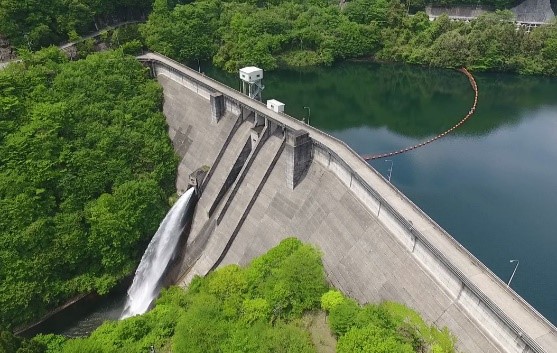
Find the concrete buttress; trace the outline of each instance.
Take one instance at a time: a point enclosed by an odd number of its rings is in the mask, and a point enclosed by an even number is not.
[[[287,137],[285,151],[287,157],[286,178],[287,188],[294,189],[305,175],[312,160],[312,147],[313,147],[311,139],[307,131],[301,130],[292,131],[287,133]]]

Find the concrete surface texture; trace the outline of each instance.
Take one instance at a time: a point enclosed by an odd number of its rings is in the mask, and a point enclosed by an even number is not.
[[[158,79],[164,89],[164,102],[163,111],[166,117],[169,128],[169,134],[176,152],[181,159],[178,169],[178,178],[176,184],[177,189],[181,194],[187,187],[189,174],[199,167],[212,165],[227,136],[232,129],[238,117],[231,113],[227,113],[221,120],[218,127],[207,118],[200,117],[210,117],[210,108],[208,100],[196,94],[189,94],[192,92],[176,82],[169,79],[162,74]],[[198,142],[204,141],[203,145]],[[198,141],[194,145],[193,141]]]
[[[281,147],[282,143],[282,138],[275,136],[271,136],[263,145],[261,149],[254,158],[254,164],[256,167],[249,168],[246,172],[246,176],[237,191],[228,208],[224,214],[218,213],[222,218],[217,224],[210,238],[206,248],[200,258],[184,279],[186,283],[196,275],[204,276],[211,270],[220,259],[227,247],[236,243],[231,237],[236,236],[237,232],[234,232],[245,213],[250,219],[251,213],[246,214],[246,210],[250,202],[255,195],[259,186],[271,164]],[[253,242],[252,238],[249,242]]]
[[[526,23],[550,23],[555,16],[555,14],[551,7],[550,0],[525,0],[516,6],[510,9],[515,14],[517,22]],[[426,8],[426,12],[432,19],[445,14],[454,19],[467,20],[471,20],[491,10],[485,7],[479,6],[464,5],[452,6],[434,6],[428,5]]]
[[[448,326],[459,339],[459,348],[466,352],[503,352],[481,332],[473,321],[443,289],[412,255],[353,194],[338,178],[319,163],[312,163],[305,177],[294,190],[285,187],[284,175],[287,164],[287,155],[283,154],[261,193],[235,241],[223,261],[223,265],[233,263],[245,265],[252,259],[264,253],[286,237],[295,236],[318,247],[323,252],[323,261],[329,282],[337,288],[362,303],[389,300],[403,302],[423,314],[426,320],[441,327]]]
[[[550,0],[526,0],[514,7],[510,10],[515,14],[517,21],[522,22],[550,22],[555,16],[551,6]]]
[[[417,310],[430,322],[447,327],[458,337],[458,348],[464,352],[557,352],[557,329],[510,289],[487,268],[342,142],[283,114],[276,113],[243,95],[159,55],[148,54],[138,57],[155,71],[165,91],[165,112],[169,120],[171,137],[177,147],[183,139],[175,130],[190,138],[189,146],[199,145],[200,156],[194,156],[191,147],[185,150],[179,174],[195,170],[202,164],[210,165],[214,173],[200,199],[186,247],[182,282],[185,286],[194,274],[204,274],[215,266],[231,263],[246,263],[275,245],[284,237],[296,236],[317,246],[323,253],[323,259],[329,282],[361,302],[376,302],[382,300],[397,300]],[[233,131],[234,124],[223,119],[211,126],[210,94],[215,91],[223,93],[228,113],[243,118],[242,125],[252,126],[257,119],[249,120],[239,111],[251,109],[264,119],[269,139],[263,139],[263,131],[254,143],[245,161],[240,157],[247,141],[246,127]],[[311,140],[312,158],[293,158],[295,152],[283,147],[300,135],[299,130],[306,130]],[[207,208],[222,189],[222,180],[234,178],[212,215],[208,215]],[[292,189],[287,180],[293,180],[294,173],[301,176]],[[231,171],[240,161],[243,166],[236,176]],[[220,144],[206,136],[220,138]],[[190,110],[188,114],[183,114],[182,107]]]
[[[437,6],[427,5],[425,9],[426,13],[431,17],[437,17],[445,14],[450,17],[463,18],[469,18],[471,19],[479,16],[484,13],[488,12],[488,9],[481,6],[464,5],[454,6]]]

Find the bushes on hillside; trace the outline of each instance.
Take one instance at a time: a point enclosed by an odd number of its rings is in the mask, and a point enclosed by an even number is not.
[[[186,291],[176,287],[163,291],[153,310],[143,315],[116,322],[105,323],[88,338],[70,340],[64,343],[61,349],[63,353],[104,352],[147,352],[152,345],[157,352],[220,353],[246,352],[253,353],[279,352],[306,353],[316,352],[315,341],[321,339],[308,328],[307,316],[314,315],[320,306],[327,311],[332,333],[338,337],[337,352],[350,352],[404,353],[417,352],[454,353],[454,338],[448,333],[427,325],[414,311],[402,305],[388,302],[378,305],[368,304],[362,307],[336,290],[327,290],[319,252],[314,248],[293,238],[288,238],[264,255],[254,260],[245,269],[235,265],[225,266],[203,278],[196,277]],[[59,341],[43,336],[39,341],[60,350]],[[54,349],[49,348],[46,353],[55,353]]]
[[[531,74],[557,75],[557,25],[539,27],[528,33],[522,28],[515,28],[513,14],[509,10],[487,13],[468,23],[450,20],[444,15],[432,22],[424,12],[408,15],[406,5],[397,0],[351,0],[343,7],[325,0],[308,1],[290,0],[267,2],[264,6],[258,2],[199,0],[190,3],[175,5],[163,0],[156,0],[153,12],[141,31],[149,48],[190,64],[200,60],[212,61],[218,67],[230,71],[249,65],[256,65],[268,70],[283,66],[329,65],[336,61],[353,58],[373,58],[380,61],[395,61],[449,68],[465,66],[477,70],[507,71]],[[499,8],[505,2],[496,0]]]
[[[380,353],[387,353],[394,352],[407,353],[428,351],[438,353],[454,353],[455,338],[445,329],[440,330],[425,323],[421,317],[413,310],[401,304],[392,302],[385,302],[379,305],[369,304],[361,307],[354,300],[344,297],[339,291],[333,290],[324,294],[321,301],[322,308],[329,313],[329,321],[331,329],[338,337],[337,353],[344,353],[373,352]]]

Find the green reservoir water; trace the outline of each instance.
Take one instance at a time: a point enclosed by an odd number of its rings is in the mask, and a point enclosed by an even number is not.
[[[503,280],[508,282],[515,265],[510,259],[518,259],[520,264],[510,286],[551,321],[557,324],[557,79],[488,74],[477,74],[479,101],[476,114],[453,134],[417,150],[391,158],[393,162],[392,183],[404,193]],[[431,70],[418,67],[361,63],[347,63],[333,67],[293,71],[265,72],[263,100],[274,98],[286,104],[286,113],[302,119],[311,111],[310,123],[348,143],[357,152],[363,154],[389,152],[422,142],[451,127],[467,113],[472,103],[473,93],[465,76],[459,72],[447,70]],[[237,76],[206,68],[205,73],[235,88],[239,87]],[[378,159],[370,164],[385,176],[391,163]]]

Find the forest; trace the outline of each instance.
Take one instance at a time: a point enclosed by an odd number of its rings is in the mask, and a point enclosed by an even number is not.
[[[380,353],[406,353],[421,352],[454,353],[455,338],[445,329],[440,330],[426,324],[416,312],[400,304],[389,302],[361,306],[338,291],[327,286],[320,254],[318,250],[293,238],[287,238],[265,254],[255,259],[245,268],[234,265],[225,266],[203,278],[196,277],[186,291],[176,286],[164,291],[153,310],[146,314],[115,322],[106,322],[86,338],[70,339],[54,335],[40,335],[30,340],[19,340],[12,336],[5,336],[3,342],[11,348],[6,353],[89,353],[148,352],[152,348],[157,352],[219,353],[236,352],[254,353],[281,352],[306,353],[335,351],[341,353],[375,352]],[[320,330],[316,326],[315,317],[326,314],[327,318]],[[328,339],[331,345],[325,347],[323,342]]]
[[[119,280],[133,272],[146,246],[169,207],[168,197],[173,194],[177,160],[166,131],[166,122],[162,113],[162,89],[135,58],[118,51],[90,55],[84,60],[69,62],[63,53],[54,47],[34,53],[22,53],[22,62],[13,64],[0,71],[0,216],[0,328],[10,328],[37,318],[76,294],[95,291],[101,294],[108,292]]]
[[[436,5],[453,4],[453,0],[425,1],[375,0],[350,0],[340,7],[337,0],[272,0],[263,2],[258,0],[143,0],[137,3],[126,0],[113,1],[99,0],[48,0],[50,7],[37,0],[16,1],[0,0],[0,32],[19,48],[34,49],[68,40],[73,40],[105,24],[128,19],[142,19],[148,16],[147,24],[141,25],[140,40],[146,49],[156,51],[180,61],[192,64],[200,61],[211,62],[218,67],[231,72],[245,65],[256,65],[268,70],[283,67],[330,65],[334,62],[351,59],[363,59],[381,62],[401,62],[447,68],[463,66],[479,71],[500,71],[540,75],[557,75],[557,24],[542,26],[528,32],[523,28],[516,29],[511,11],[504,10],[488,13],[469,23],[449,20],[446,16],[431,22],[422,10],[428,2]],[[483,0],[479,2],[469,0],[470,5],[482,4],[494,9],[505,9],[517,4],[515,0]]]
[[[0,0],[0,35],[7,37],[13,46],[26,48],[31,51],[53,44],[57,45],[71,38],[88,33],[112,23],[145,18],[151,9],[152,0]]]
[[[144,20],[151,10],[154,0],[13,0],[0,0],[0,34],[8,38],[15,47],[24,46],[28,49],[36,49],[52,44],[57,44],[117,22],[139,20]],[[414,11],[423,10],[427,3],[432,3],[436,5],[455,4],[487,5],[499,9],[507,8],[515,5],[518,0],[432,0],[407,0],[401,2],[408,8]],[[266,4],[275,5],[281,1],[244,1],[263,8]],[[193,0],[168,0],[169,6],[191,3]],[[326,3],[327,1],[313,1],[309,3]]]
[[[247,65],[257,65],[267,70],[288,66],[330,65],[337,61],[360,58],[382,62],[401,62],[437,67],[451,68],[465,66],[472,70],[485,71],[506,71],[524,74],[557,75],[557,28],[556,24],[539,27],[528,33],[522,28],[515,28],[512,11],[505,10],[488,13],[471,22],[451,21],[445,16],[431,22],[423,11],[409,16],[407,6],[397,0],[351,0],[342,9],[337,3],[324,0],[278,0],[267,2],[263,7],[255,1],[237,0],[223,1],[199,0],[186,4],[171,5],[165,0],[155,0],[153,10],[147,22],[141,29],[147,47],[175,59],[192,64],[199,60],[207,61],[230,72]]]
[[[466,66],[473,70],[518,72],[522,74],[557,75],[557,25],[539,27],[528,33],[514,26],[510,11],[499,11],[487,14],[470,23],[452,22],[445,16],[431,22],[423,11],[408,15],[413,3],[394,0],[352,0],[340,8],[338,1],[320,0],[199,0],[189,1],[167,0],[118,1],[98,0],[0,0],[0,33],[16,46],[21,60],[0,71],[0,257],[0,329],[10,329],[33,320],[77,294],[91,292],[106,293],[120,280],[132,272],[148,242],[169,207],[169,197],[173,194],[177,160],[167,135],[162,108],[162,90],[133,57],[123,54],[143,46],[189,64],[204,60],[230,72],[246,65],[258,65],[265,69],[332,64],[339,61],[356,59],[389,62],[393,61],[447,68]],[[91,42],[82,42],[78,48],[83,60],[71,61],[53,46],[33,53],[35,49],[78,37],[112,22],[147,17],[147,22],[111,40],[125,49],[94,54]],[[512,2],[496,1],[488,4],[506,9]],[[295,314],[315,308],[303,306]]]

